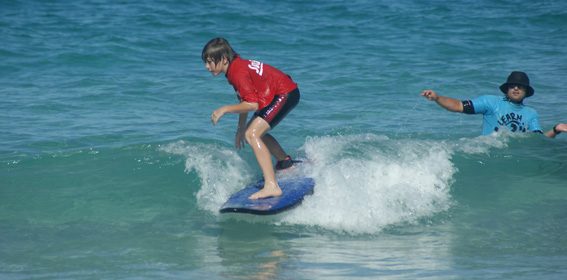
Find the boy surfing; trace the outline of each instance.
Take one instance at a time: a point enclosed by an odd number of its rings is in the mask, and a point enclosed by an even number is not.
[[[223,106],[215,110],[211,115],[211,120],[215,126],[220,118],[229,113],[239,114],[238,126],[235,139],[235,145],[236,149],[244,148],[246,142],[251,147],[262,171],[265,183],[263,188],[249,197],[249,199],[258,199],[270,197],[281,196],[282,192],[276,180],[274,168],[272,164],[271,154],[278,160],[276,169],[285,169],[293,166],[293,162],[274,137],[269,132],[299,103],[300,95],[297,84],[292,80],[290,76],[271,66],[258,61],[242,59],[239,54],[234,51],[226,39],[220,37],[210,40],[204,47],[202,53],[202,59],[213,76],[224,74],[229,84],[233,86],[240,102],[236,104]],[[246,122],[250,111],[254,113],[249,122]]]

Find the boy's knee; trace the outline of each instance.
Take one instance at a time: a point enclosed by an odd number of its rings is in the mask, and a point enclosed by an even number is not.
[[[246,130],[245,133],[244,137],[246,141],[250,146],[251,144],[249,143],[252,143],[258,140],[259,138],[256,131],[254,129],[250,129],[250,128]]]

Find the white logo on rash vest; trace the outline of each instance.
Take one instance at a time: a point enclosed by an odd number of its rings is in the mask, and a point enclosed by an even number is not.
[[[249,63],[248,67],[253,70],[260,76],[262,76],[263,72],[263,63],[256,61],[250,60],[250,65]]]

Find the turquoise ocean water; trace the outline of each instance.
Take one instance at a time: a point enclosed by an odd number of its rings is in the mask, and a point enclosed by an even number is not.
[[[484,94],[501,95],[498,87],[514,69],[528,73],[536,93],[525,102],[538,111],[544,131],[567,119],[566,83],[567,66],[567,2],[560,0],[538,1],[517,0],[441,1],[332,1],[112,1],[1,1],[0,11],[0,279],[567,279],[567,134],[552,140],[536,134],[515,134],[505,131],[481,137],[482,117],[450,113],[418,95],[425,88],[459,99],[470,99]],[[316,161],[303,167],[316,181],[315,193],[294,210],[269,217],[217,213],[220,206],[233,193],[262,174],[249,147],[239,152],[233,148],[237,116],[227,115],[213,128],[209,115],[220,106],[237,102],[233,90],[224,77],[211,77],[200,57],[203,45],[216,36],[226,37],[242,57],[261,61],[283,70],[299,84],[302,99],[296,109],[272,132],[291,156]]]

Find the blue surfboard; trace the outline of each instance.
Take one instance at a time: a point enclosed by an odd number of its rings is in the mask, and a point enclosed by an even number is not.
[[[260,215],[270,215],[279,213],[290,209],[300,204],[305,195],[313,193],[313,189],[315,185],[313,178],[287,176],[283,178],[277,178],[278,184],[282,190],[282,196],[278,197],[272,197],[261,199],[248,199],[248,197],[262,188],[264,184],[263,179],[250,185],[231,196],[226,203],[224,203],[220,210],[221,213],[246,213]]]

